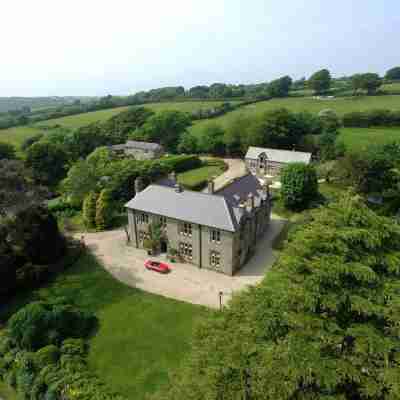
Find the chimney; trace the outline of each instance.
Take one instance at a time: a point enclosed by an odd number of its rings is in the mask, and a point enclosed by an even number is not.
[[[254,201],[254,195],[251,193],[249,193],[247,201],[247,206],[250,212],[251,211],[254,209],[255,202]]]
[[[143,189],[143,181],[141,177],[137,177],[134,182],[134,186],[135,194],[140,193]]]
[[[174,187],[175,187],[175,192],[179,193],[183,192],[183,189],[181,185],[177,183],[176,183]]]
[[[208,193],[210,194],[214,194],[215,188],[215,184],[213,180],[209,180],[208,183]]]

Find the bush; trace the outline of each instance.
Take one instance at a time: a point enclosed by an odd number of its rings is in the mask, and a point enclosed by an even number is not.
[[[37,350],[45,346],[52,344],[59,344],[68,337],[76,338],[85,337],[93,327],[95,322],[95,318],[92,314],[81,311],[67,304],[53,304],[40,301],[31,303],[24,307],[10,318],[8,325],[11,337],[21,349],[32,350]]]
[[[97,231],[102,231],[111,227],[113,215],[113,207],[112,200],[111,191],[107,189],[103,189],[100,194],[97,200],[96,205],[96,214],[95,221]]]
[[[369,111],[346,113],[343,117],[343,125],[346,127],[360,127],[383,126],[400,126],[400,112],[386,109],[377,109]]]
[[[48,365],[54,364],[58,362],[60,356],[60,352],[57,346],[53,345],[49,345],[42,348],[35,353],[34,358],[34,363],[37,369],[40,369]]]
[[[75,355],[84,356],[86,353],[86,345],[84,340],[82,339],[67,339],[62,342],[61,350],[60,348],[60,350],[62,354]]]
[[[302,163],[291,163],[282,169],[281,174],[281,194],[285,207],[295,210],[299,210],[307,208],[312,201],[318,197],[318,182],[316,170],[313,166]]]
[[[165,157],[160,160],[159,161],[161,165],[167,167],[170,172],[174,171],[178,173],[180,172],[184,172],[188,170],[200,167],[202,163],[199,157],[192,155],[180,155],[176,156]]]

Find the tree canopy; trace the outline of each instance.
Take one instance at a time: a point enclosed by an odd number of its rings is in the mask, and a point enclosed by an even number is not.
[[[196,329],[192,349],[181,369],[172,380],[169,390],[165,390],[158,398],[165,399],[255,399],[259,400],[294,399],[302,400],[317,399],[327,400],[338,399],[365,400],[398,399],[400,392],[400,344],[399,335],[400,303],[398,294],[400,289],[400,226],[390,219],[379,216],[365,206],[358,196],[346,195],[340,201],[312,212],[304,225],[297,228],[290,235],[286,248],[262,283],[234,297],[230,307],[212,315]]]
[[[5,143],[0,142],[0,160],[5,159],[14,159],[15,157],[15,150],[14,148],[11,144]]]
[[[400,66],[396,66],[398,67],[394,67],[388,70],[385,75],[385,79],[390,80],[400,80]]]
[[[328,69],[322,69],[322,70],[315,72],[308,80],[308,84],[310,88],[314,90],[316,94],[322,94],[324,93],[330,88],[331,84],[331,75]]]

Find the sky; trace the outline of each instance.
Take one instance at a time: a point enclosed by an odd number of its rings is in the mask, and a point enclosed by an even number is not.
[[[81,96],[124,95],[157,87],[183,85],[187,88],[196,85],[218,82],[235,83],[255,83],[269,81],[288,74],[296,79],[327,67],[335,77],[358,72],[377,72],[383,74],[387,69],[400,64],[400,1],[396,0],[177,0],[67,0],[2,0],[0,27],[1,46],[0,71],[0,96]]]

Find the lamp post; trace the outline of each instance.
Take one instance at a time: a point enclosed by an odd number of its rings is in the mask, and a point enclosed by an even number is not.
[[[219,291],[219,301],[220,311],[222,311],[223,304],[222,303],[222,298],[224,293],[221,291]]]

